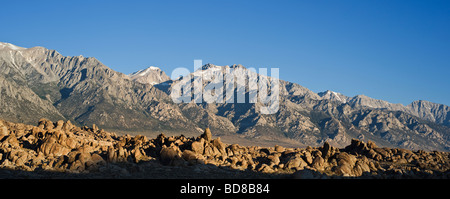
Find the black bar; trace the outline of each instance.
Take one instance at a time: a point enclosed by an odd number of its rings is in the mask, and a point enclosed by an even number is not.
[[[450,180],[359,180],[355,179],[333,180],[307,180],[285,179],[226,179],[222,180],[218,179],[173,179],[131,180],[127,179],[115,180],[108,179],[94,180],[44,180],[0,180],[0,186],[2,191],[9,190],[13,190],[18,188],[24,191],[17,191],[22,196],[29,194],[33,196],[39,195],[45,193],[58,194],[62,194],[67,197],[86,196],[92,197],[96,196],[101,197],[116,197],[165,198],[256,198],[260,199],[271,198],[282,198],[282,196],[292,196],[288,198],[322,198],[326,196],[333,197],[354,197],[358,196],[371,197],[384,197],[397,195],[403,198],[407,196],[419,196],[416,194],[426,194],[426,197],[436,195],[437,198],[447,193]],[[197,189],[196,193],[183,191],[188,185]],[[212,193],[206,190],[207,185],[210,189],[214,186]],[[226,186],[235,188],[226,190]]]

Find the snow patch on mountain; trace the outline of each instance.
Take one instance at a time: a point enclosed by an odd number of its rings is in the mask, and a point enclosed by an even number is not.
[[[9,43],[1,42],[0,43],[0,49],[15,50],[13,51],[24,50],[27,48],[20,47]]]
[[[349,97],[346,96],[340,93],[328,90],[327,91],[318,93],[318,95],[324,99],[339,101],[343,103],[347,103],[349,101]]]
[[[128,75],[132,80],[142,83],[147,84],[155,85],[166,81],[171,79],[158,67],[152,66],[149,67],[138,71]]]

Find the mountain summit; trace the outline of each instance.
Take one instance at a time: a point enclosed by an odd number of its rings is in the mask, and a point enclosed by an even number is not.
[[[14,51],[19,50],[24,50],[27,48],[20,47],[9,43],[1,42],[0,43],[0,50],[16,50]]]
[[[151,66],[147,68],[133,73],[128,75],[132,80],[145,84],[149,84],[153,85],[161,83],[170,80],[170,77],[166,75],[166,73],[159,68],[157,67]]]
[[[318,93],[318,95],[322,97],[322,99],[326,99],[339,101],[343,103],[344,103],[348,102],[350,98],[340,93],[338,93],[333,91],[327,90],[328,91]]]

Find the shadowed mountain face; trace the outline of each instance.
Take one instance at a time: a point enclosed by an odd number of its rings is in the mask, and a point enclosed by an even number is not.
[[[187,134],[197,133],[208,126],[215,134],[238,138],[248,138],[257,143],[274,143],[301,146],[318,146],[326,142],[338,147],[349,145],[352,139],[373,140],[378,146],[397,147],[412,149],[439,150],[450,150],[450,136],[449,107],[424,101],[418,101],[406,106],[362,96],[348,97],[332,91],[317,94],[297,84],[280,80],[280,107],[277,113],[269,115],[260,114],[261,103],[187,103],[175,104],[170,97],[172,87],[181,80],[170,80],[160,69],[153,67],[128,75],[112,70],[94,58],[76,57],[66,57],[53,50],[37,47],[27,49],[0,42],[0,117],[13,122],[22,122],[30,124],[43,117],[55,120],[62,119],[70,120],[82,125],[96,124],[102,128],[145,133],[175,131]],[[223,70],[229,68],[247,69],[241,65],[219,66],[208,64],[202,67],[202,72]],[[204,81],[202,85],[207,86],[210,81]]]

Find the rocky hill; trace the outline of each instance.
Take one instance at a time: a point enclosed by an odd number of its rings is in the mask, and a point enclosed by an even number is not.
[[[168,137],[162,134],[153,139],[140,135],[136,136],[124,135],[120,136],[100,129],[95,125],[91,127],[77,127],[69,121],[61,121],[53,122],[42,118],[36,126],[0,121],[0,178],[346,178],[350,177],[369,178],[450,178],[450,152],[427,152],[422,150],[414,151],[397,148],[381,148],[371,141],[366,143],[355,139],[346,148],[336,148],[326,142],[321,147],[287,148],[277,145],[273,147],[245,146],[223,143],[220,138],[214,138],[210,130],[206,129],[199,137],[172,136]]]

